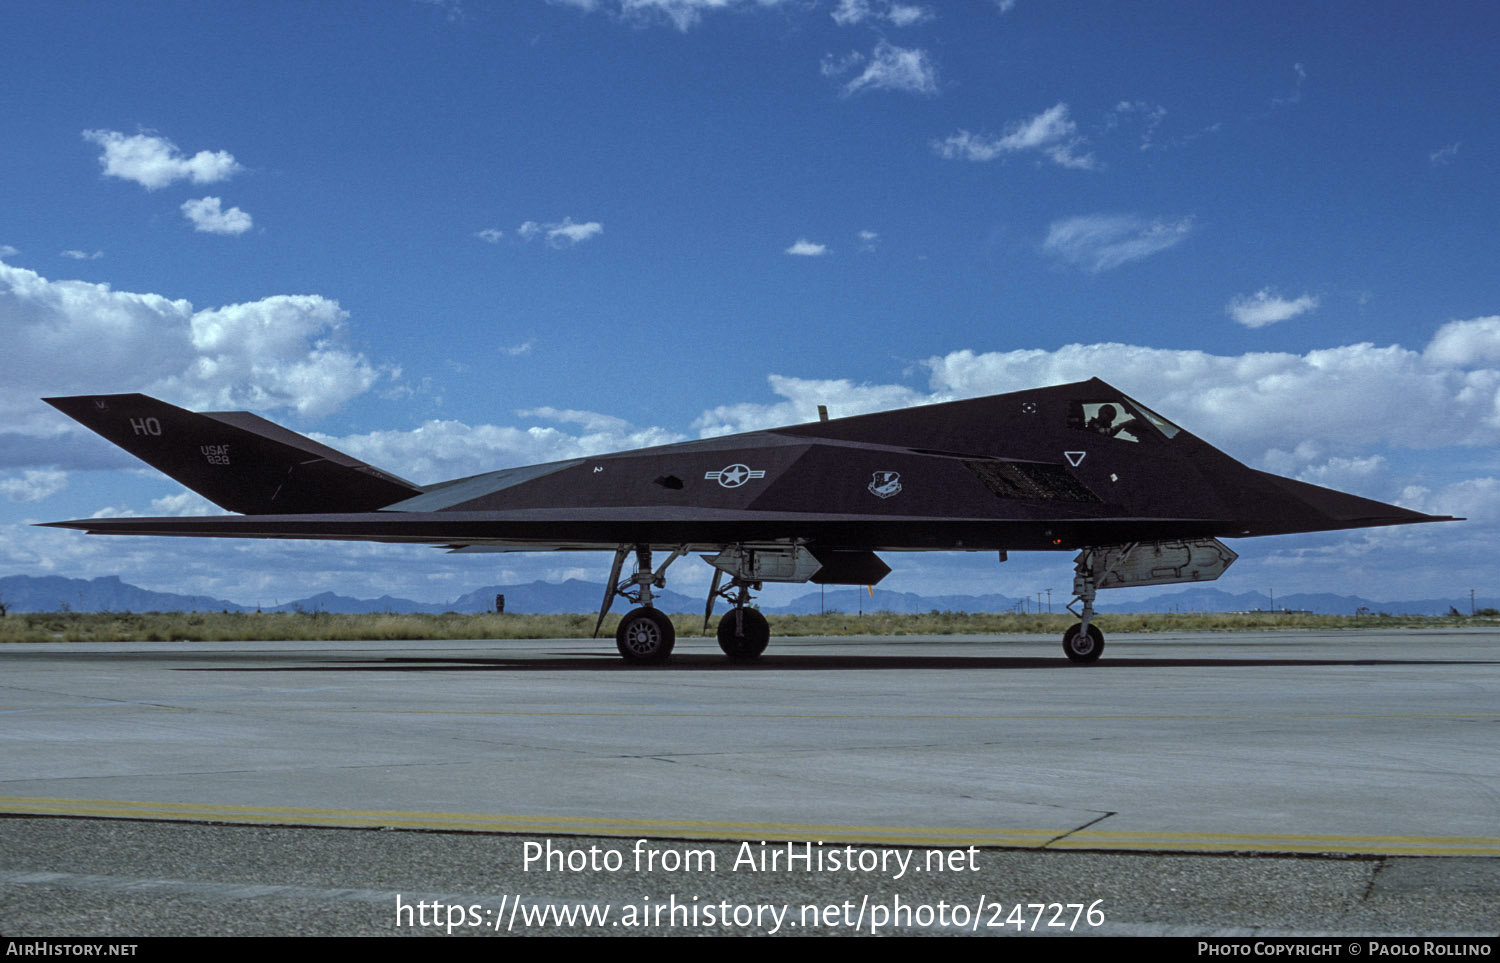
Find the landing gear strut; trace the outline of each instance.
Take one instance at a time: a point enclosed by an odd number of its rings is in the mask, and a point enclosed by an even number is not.
[[[640,544],[633,547],[636,554],[636,572],[622,581],[619,575],[630,546],[621,545],[617,550],[594,634],[596,638],[615,596],[622,597],[638,605],[621,619],[616,632],[617,649],[626,662],[638,665],[661,664],[669,658],[675,644],[675,628],[668,617],[652,606],[653,588],[665,587],[665,572],[671,563],[687,551],[686,546],[678,546],[656,570],[652,570],[652,551],[650,545]]]
[[[734,606],[719,622],[716,634],[721,649],[732,661],[746,662],[755,660],[764,652],[769,643],[770,631],[767,620],[758,610],[749,607],[750,591],[761,589],[761,583],[732,576],[729,586],[721,589],[723,570],[716,567],[705,610],[704,632],[708,627],[716,598],[723,598]]]
[[[1097,590],[1093,548],[1084,548],[1075,560],[1074,598],[1067,606],[1068,610],[1080,618],[1080,622],[1068,628],[1063,636],[1063,649],[1069,660],[1075,663],[1091,663],[1098,660],[1104,648],[1104,635],[1092,622],[1094,615],[1093,602]],[[1074,604],[1081,604],[1081,609],[1075,610]]]

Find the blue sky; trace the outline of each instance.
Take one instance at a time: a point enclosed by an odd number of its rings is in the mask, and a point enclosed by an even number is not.
[[[1470,517],[1464,525],[1244,542],[1222,588],[1357,592],[1378,599],[1499,591],[1490,558],[1500,508],[1500,307],[1496,178],[1500,13],[1487,4],[1256,4],[834,0],[395,0],[383,3],[10,3],[1,49],[0,331],[10,348],[0,389],[0,573],[101,576],[255,602],[330,591],[441,600],[491,582],[604,576],[608,560],[590,555],[449,557],[418,548],[113,539],[29,527],[30,522],[101,514],[198,512],[207,508],[38,402],[42,395],[142,390],[196,409],[248,408],[415,480],[813,419],[819,402],[841,415],[1101,376],[1251,465],[1423,510]],[[893,557],[893,590],[1027,593],[1068,584],[1066,558],[932,556]],[[673,589],[706,589],[708,566],[678,564]]]

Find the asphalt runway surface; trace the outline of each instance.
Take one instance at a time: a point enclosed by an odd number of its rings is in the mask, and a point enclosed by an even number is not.
[[[46,644],[0,645],[0,910],[2,935],[421,934],[461,933],[900,932],[1199,934],[1496,934],[1500,914],[1500,631],[1468,630],[1112,635],[1098,665],[1068,665],[1056,640],[1022,637],[777,639],[758,665],[727,665],[711,641],[685,638],[667,667],[628,668],[605,641]]]

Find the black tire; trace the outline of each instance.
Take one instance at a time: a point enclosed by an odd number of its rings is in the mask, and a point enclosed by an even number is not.
[[[1077,623],[1065,631],[1063,638],[1063,649],[1069,660],[1075,663],[1091,663],[1098,660],[1104,648],[1104,640],[1103,635],[1096,625],[1090,624],[1086,635],[1081,631],[1082,623]]]
[[[738,611],[732,610],[724,615],[717,628],[717,636],[720,647],[732,661],[751,661],[759,657],[765,650],[769,642],[770,632],[767,620],[757,609],[743,608]]]
[[[655,665],[667,661],[675,644],[675,629],[669,618],[653,608],[641,607],[628,612],[621,620],[616,631],[617,649],[626,662],[636,665]]]

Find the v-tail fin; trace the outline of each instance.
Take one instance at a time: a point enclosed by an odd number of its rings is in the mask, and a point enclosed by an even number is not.
[[[248,412],[196,413],[135,393],[42,399],[70,417],[226,510],[247,514],[296,514],[373,511],[420,493],[422,488]]]

